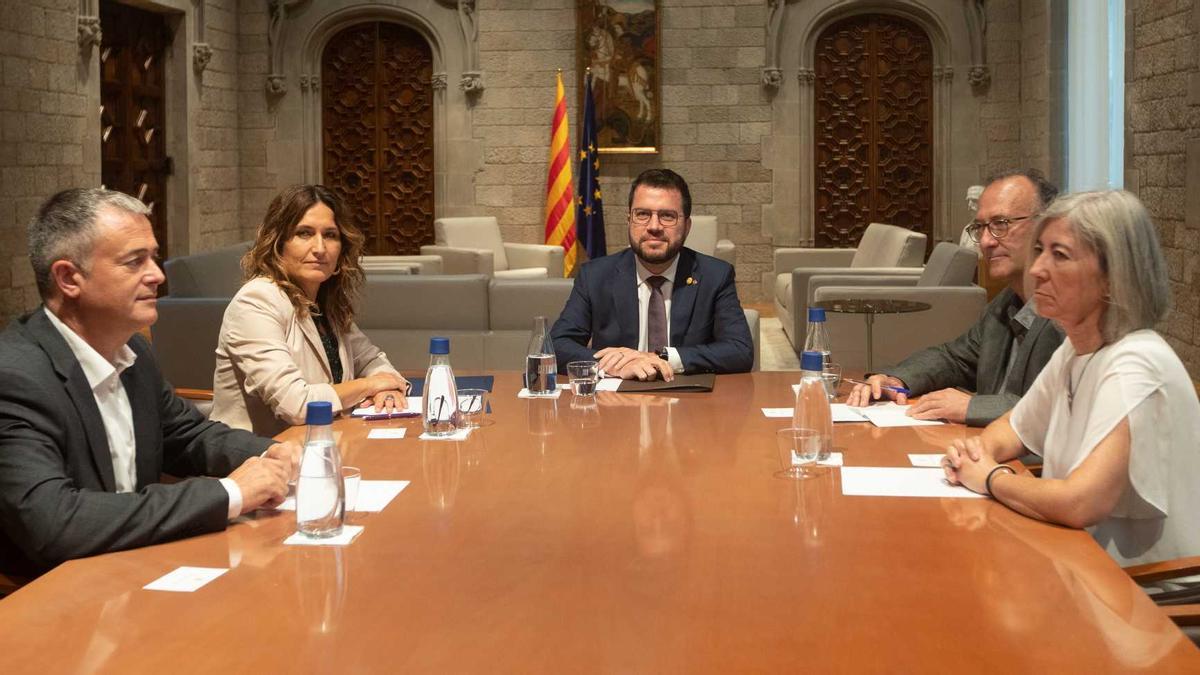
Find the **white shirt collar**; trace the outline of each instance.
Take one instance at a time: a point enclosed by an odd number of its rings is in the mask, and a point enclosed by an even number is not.
[[[656,275],[646,269],[640,259],[635,256],[635,268],[638,280],[638,285],[642,286],[650,276]],[[665,277],[669,283],[673,285],[680,256],[676,255],[674,259],[666,270],[656,276],[661,276]]]
[[[50,309],[46,307],[45,312],[50,322],[62,336],[80,364],[90,387],[94,390],[114,375],[119,375],[136,361],[137,356],[128,345],[123,345],[117,354],[115,363],[111,363],[56,316]]]

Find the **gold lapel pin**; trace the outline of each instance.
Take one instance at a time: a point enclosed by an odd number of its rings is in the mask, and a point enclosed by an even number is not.
[[[698,283],[698,281],[692,277],[689,276],[686,281],[686,285],[693,285]]]

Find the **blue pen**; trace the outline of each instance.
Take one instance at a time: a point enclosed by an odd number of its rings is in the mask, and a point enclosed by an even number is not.
[[[911,393],[907,388],[888,385],[880,385],[880,389],[896,393],[903,394],[907,396]],[[850,378],[843,378],[847,381],[855,384],[868,385],[870,383],[863,381]]]

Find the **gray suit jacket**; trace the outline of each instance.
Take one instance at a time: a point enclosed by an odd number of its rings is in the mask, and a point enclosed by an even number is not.
[[[121,376],[132,410],[135,432],[137,485],[134,493],[116,494],[112,462],[102,419],[89,384],[73,352],[45,315],[43,308],[15,321],[0,337],[0,517],[0,571],[18,575],[35,575],[70,559],[143,546],[225,528],[229,496],[217,480],[200,478],[168,485],[157,482],[163,471],[178,476],[225,476],[248,458],[261,453],[273,442],[205,419],[194,407],[175,396],[171,387],[163,380],[146,339],[135,335],[129,344],[138,358]]]
[[[971,426],[985,426],[1012,408],[1032,384],[1063,339],[1062,331],[1049,320],[1039,317],[1035,319],[1021,342],[1009,378],[1004,378],[1014,335],[1009,323],[1007,308],[1020,300],[1011,289],[1005,289],[990,302],[980,319],[963,335],[949,342],[917,352],[886,373],[901,379],[914,395],[947,388],[960,388],[974,392],[967,411],[967,424]]]

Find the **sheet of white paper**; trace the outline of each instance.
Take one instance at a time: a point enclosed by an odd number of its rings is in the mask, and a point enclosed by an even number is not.
[[[350,544],[363,530],[363,526],[358,526],[344,525],[341,533],[337,536],[325,538],[311,538],[298,532],[294,533],[282,542],[287,545],[328,546],[345,546]]]
[[[867,422],[868,420],[862,413],[860,408],[852,407],[842,403],[835,403],[831,405],[831,409],[834,422]]]
[[[877,427],[898,427],[942,425],[946,423],[939,420],[921,420],[910,417],[906,414],[909,405],[899,405],[893,402],[879,403],[859,409],[865,417]]]
[[[404,412],[415,413],[420,416],[421,410],[421,396],[411,396],[407,398],[407,403],[405,408],[395,411],[398,412]],[[373,406],[366,406],[368,407],[356,408],[350,413],[355,417],[360,417],[378,414]]]
[[[371,429],[368,435],[368,439],[400,439],[405,437],[406,430],[403,426],[398,428],[381,428]]]
[[[193,592],[227,572],[229,568],[216,568],[181,566],[144,586],[145,590],[169,591],[174,592]]]
[[[558,388],[550,395],[532,395],[527,388],[522,388],[518,394],[518,398],[527,399],[555,399],[561,396],[563,389]]]
[[[867,422],[868,420],[858,412],[858,409],[849,407],[844,404],[831,404],[832,421],[836,423],[849,422]],[[793,408],[762,408],[763,415],[768,418],[791,418],[794,413]]]
[[[409,485],[409,481],[383,480],[360,480],[360,484],[357,502],[353,511],[358,512],[380,512],[396,496]],[[275,510],[290,511],[295,511],[295,495],[286,498]]]
[[[907,455],[911,463],[914,467],[925,467],[940,468],[942,460],[946,455],[943,452],[938,454],[909,454]]]
[[[853,496],[932,497],[957,498],[982,498],[982,496],[961,486],[953,486],[946,482],[942,469],[926,468],[851,467],[842,467],[841,472],[842,494]]]
[[[427,433],[422,433],[419,437],[420,440],[433,440],[438,441],[442,440],[449,441],[459,441],[466,440],[473,428],[469,427],[467,428],[459,429],[451,435],[443,436],[432,436]]]
[[[600,378],[597,383],[597,391],[614,392],[618,390],[623,381],[622,378]]]
[[[362,480],[360,485],[354,512],[380,512],[401,492],[409,485],[409,481],[385,480]]]

